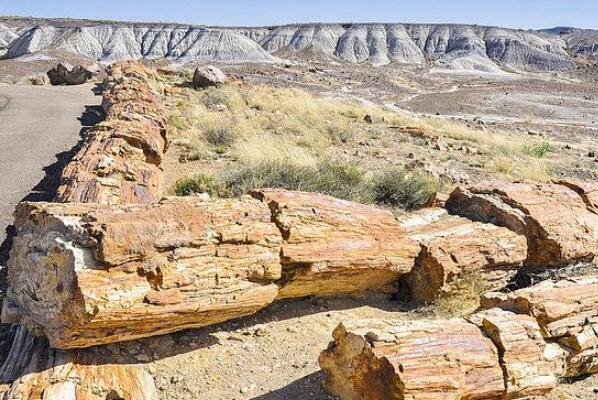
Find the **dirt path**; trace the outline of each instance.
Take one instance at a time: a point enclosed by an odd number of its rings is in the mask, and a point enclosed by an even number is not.
[[[49,200],[56,183],[53,179],[60,171],[62,164],[69,155],[68,151],[77,143],[82,127],[91,122],[89,116],[94,113],[86,113],[86,106],[99,105],[101,98],[92,94],[93,84],[72,87],[8,86],[0,86],[0,244],[5,241],[7,228],[12,221],[12,213],[16,204],[26,198],[30,200]],[[2,265],[2,249],[7,247],[6,243],[0,250],[0,265]]]

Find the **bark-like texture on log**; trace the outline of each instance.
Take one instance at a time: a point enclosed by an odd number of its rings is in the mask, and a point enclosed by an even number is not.
[[[167,145],[165,112],[154,88],[156,84],[154,73],[140,64],[132,62],[124,62],[111,66],[105,85],[102,105],[106,115],[106,120],[89,130],[80,150],[66,167],[62,175],[61,184],[57,192],[57,201],[111,204],[136,203],[146,203],[159,200],[163,176],[160,164]]]
[[[92,350],[78,351],[63,351],[50,348],[46,340],[32,335],[21,327],[13,327],[14,336],[11,350],[0,371],[0,382],[8,382],[12,384],[0,384],[0,398],[7,400],[17,399],[24,400],[98,400],[114,399],[135,400],[154,400],[158,398],[152,377],[143,367],[132,365],[105,364],[98,363]]]
[[[456,294],[462,290],[468,290],[472,280],[487,290],[496,290],[504,288],[522,265],[527,255],[527,246],[525,237],[505,228],[494,225],[471,221],[465,218],[449,215],[446,210],[438,208],[429,208],[414,213],[399,220],[411,238],[420,243],[421,251],[416,260],[408,280],[413,300],[430,302],[445,294]]]
[[[240,199],[203,202],[189,198],[169,199],[157,204],[109,206],[85,204],[25,203],[19,205],[16,215],[17,232],[9,263],[9,287],[3,309],[4,319],[22,324],[35,331],[44,333],[53,347],[64,348],[85,347],[171,332],[183,329],[203,326],[254,313],[274,300],[279,289],[273,282],[281,277],[280,250],[282,238],[276,226],[271,221],[271,212],[265,204],[247,196]]]
[[[430,400],[469,399],[497,399],[504,393],[503,373],[499,363],[498,351],[490,339],[484,335],[476,325],[460,319],[440,321],[401,321],[367,320],[337,327],[333,334],[334,340],[318,359],[325,374],[325,388],[344,400],[400,400],[407,399]]]
[[[522,314],[533,316],[537,321],[541,329],[542,334],[547,341],[559,344],[566,353],[566,372],[562,375],[570,377],[591,373],[598,373],[598,276],[566,280],[557,282],[546,281],[534,286],[506,294],[500,293],[490,293],[483,296],[482,301],[482,306],[487,308],[496,307]]]
[[[504,398],[509,399],[517,399],[535,396],[544,396],[555,388],[558,381],[557,374],[562,373],[563,369],[562,351],[547,345],[540,332],[540,328],[534,318],[526,315],[520,315],[499,309],[493,309],[476,314],[471,317],[471,321],[477,324],[486,335],[492,339],[499,352],[500,364],[503,369],[505,379],[506,391]]]
[[[582,196],[565,185],[554,183],[517,183],[507,184],[498,183],[477,186],[468,189],[458,188],[452,193],[446,205],[448,211],[477,221],[488,222],[507,227],[515,232],[526,236],[528,243],[528,252],[527,265],[539,267],[558,266],[581,261],[592,261],[598,254],[598,215],[591,210]]]
[[[280,284],[279,298],[299,297],[312,295],[325,296],[335,296],[366,291],[395,292],[398,278],[411,270],[420,247],[407,236],[390,211],[338,199],[320,194],[269,189],[251,192],[254,197],[266,203],[272,211],[273,220],[281,231],[284,239],[281,255],[283,278]]]

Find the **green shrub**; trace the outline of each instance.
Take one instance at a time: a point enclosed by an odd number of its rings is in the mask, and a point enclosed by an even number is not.
[[[394,168],[383,173],[374,180],[373,189],[374,201],[379,204],[395,206],[409,210],[414,209],[421,208],[433,193],[439,189],[439,181],[426,173],[418,172],[409,172],[402,168]]]
[[[219,87],[213,87],[205,89],[202,96],[202,102],[206,107],[211,108],[218,105],[224,105],[232,112],[242,112],[246,107],[245,101],[237,89],[231,86],[224,85]]]
[[[250,166],[244,166],[224,173],[221,179],[232,195],[237,196],[247,192],[252,189],[263,187],[276,188],[281,188],[289,190],[297,190],[322,193],[345,199],[360,200],[363,196],[363,190],[365,182],[363,171],[352,164],[340,161],[323,161],[314,166],[300,166],[289,160],[264,161]]]
[[[552,147],[548,141],[544,141],[543,143],[537,144],[533,146],[527,146],[525,147],[525,151],[529,154],[534,156],[538,158],[542,158],[547,154],[552,151]]]
[[[176,182],[173,189],[174,194],[178,196],[187,196],[199,193],[208,193],[216,196],[223,197],[227,196],[226,188],[222,187],[212,175],[202,173],[193,177],[182,179]]]

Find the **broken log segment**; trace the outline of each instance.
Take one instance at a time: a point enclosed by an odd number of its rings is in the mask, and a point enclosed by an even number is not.
[[[38,400],[101,400],[112,399],[135,400],[155,400],[159,398],[152,377],[143,367],[136,365],[98,363],[93,350],[71,351],[63,351],[50,348],[45,338],[35,337],[21,327],[14,326],[13,333],[12,347],[0,371],[0,383],[10,382],[11,384],[0,384],[0,398],[5,399]]]
[[[190,198],[166,200],[158,204],[109,206],[85,204],[23,203],[17,207],[16,218],[17,233],[9,262],[9,287],[3,308],[4,320],[19,323],[38,333],[43,333],[55,348],[78,348],[167,333],[189,328],[204,326],[254,313],[274,300],[279,290],[274,281],[282,277],[279,256],[282,238],[276,226],[270,222],[271,212],[265,204],[247,196],[240,199],[203,202]]]
[[[398,220],[407,231],[408,236],[420,244],[421,250],[409,275],[408,281],[412,299],[418,301],[431,302],[443,295],[456,295],[463,291],[471,290],[471,285],[476,284],[483,290],[496,290],[504,288],[515,275],[527,257],[527,246],[525,237],[505,228],[494,225],[471,221],[465,218],[449,215],[446,210],[439,208],[429,208],[411,214]]]
[[[252,191],[252,196],[266,203],[272,211],[273,221],[281,231],[284,240],[281,252],[282,276],[278,298],[302,297],[311,295],[332,296],[370,291],[393,293],[397,291],[397,281],[400,276],[409,272],[420,247],[407,236],[390,211],[347,201],[320,194],[271,189]]]
[[[531,287],[508,293],[487,293],[482,298],[482,306],[486,308],[496,307],[514,312],[531,316],[539,323],[543,337],[551,343],[558,343],[566,354],[566,370],[563,376],[570,377],[593,373],[598,373],[598,276],[591,277],[575,278],[556,282],[546,281]]]
[[[564,368],[563,352],[557,346],[546,344],[540,332],[540,328],[534,318],[526,315],[520,315],[499,309],[492,309],[485,312],[477,313],[470,317],[470,321],[478,325],[484,334],[492,339],[498,350],[500,364],[503,369],[506,393],[504,399],[532,398],[536,396],[544,396],[550,392],[557,386],[558,376],[563,374]]]
[[[456,399],[499,399],[504,392],[503,373],[499,363],[498,352],[491,340],[483,334],[477,326],[461,319],[439,321],[406,321],[366,320],[338,326],[333,333],[334,341],[320,354],[319,363],[325,375],[324,385],[330,392],[344,400],[388,400],[419,399],[425,400]]]
[[[111,73],[117,73],[108,77],[103,95],[103,106],[107,119],[89,130],[80,149],[62,173],[61,184],[57,191],[56,201],[110,204],[135,203],[147,203],[159,200],[163,176],[161,168],[162,155],[167,148],[165,111],[154,88],[156,78],[152,72],[138,63],[125,62],[112,65]]]
[[[490,223],[506,227],[517,233],[526,236],[528,243],[528,255],[525,265],[542,268],[567,265],[577,262],[591,262],[598,254],[598,215],[591,211],[580,194],[563,184],[549,183],[532,183],[522,182],[513,184],[496,183],[481,185],[465,189],[459,187],[451,194],[446,206],[450,213],[466,217],[473,220]]]
[[[494,293],[485,295],[483,306],[490,307],[464,319],[407,321],[369,320],[340,324],[333,333],[333,341],[321,354],[319,361],[325,376],[325,387],[343,400],[466,399],[490,400],[499,399],[529,399],[546,395],[556,386],[560,377],[577,377],[598,372],[598,276],[580,278],[557,282],[546,281],[535,286],[510,293]]]

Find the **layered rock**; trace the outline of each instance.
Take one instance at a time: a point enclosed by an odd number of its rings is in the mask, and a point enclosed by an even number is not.
[[[85,83],[92,78],[93,74],[91,71],[81,65],[73,66],[67,63],[60,63],[46,73],[52,85],[79,85]]]
[[[504,391],[503,373],[499,363],[498,351],[490,339],[483,334],[475,325],[459,319],[440,321],[397,321],[375,320],[360,321],[346,326],[341,323],[333,333],[334,341],[320,354],[319,363],[325,375],[324,385],[330,392],[344,400],[401,400],[409,398],[426,400],[455,399],[491,399],[500,398]]]
[[[165,112],[153,88],[155,77],[152,72],[138,63],[126,62],[111,66],[103,95],[103,107],[106,114],[106,120],[89,130],[79,152],[64,169],[57,195],[57,202],[74,202],[111,204],[128,203],[148,203],[158,200],[163,178],[161,166],[162,156],[167,146]]]
[[[451,195],[446,205],[449,212],[482,222],[487,222],[506,227],[526,237],[528,244],[528,255],[526,265],[544,268],[551,266],[558,266],[585,261],[592,261],[598,254],[598,216],[588,204],[589,194],[584,197],[567,185],[555,183],[521,183],[507,184],[499,183],[482,185],[469,188],[457,188]]]
[[[487,294],[482,303],[487,308],[464,319],[405,321],[371,320],[340,324],[333,333],[333,341],[321,354],[319,361],[325,376],[325,387],[343,400],[466,399],[490,400],[497,399],[524,399],[541,398],[554,389],[560,377],[576,377],[598,372],[598,277],[588,277],[555,283],[548,281],[529,288],[506,294],[502,293]]]
[[[190,26],[155,24],[137,24],[129,25],[121,23],[100,24],[87,21],[78,26],[55,26],[40,22],[23,31],[9,46],[8,56],[13,58],[36,52],[60,50],[107,62],[125,59],[147,59],[166,58],[180,63],[201,61],[214,62],[270,62],[278,60],[273,55],[296,55],[354,63],[369,62],[376,64],[398,63],[423,64],[432,61],[438,67],[453,70],[473,70],[501,74],[501,67],[517,70],[552,71],[573,69],[574,65],[568,53],[568,44],[559,37],[539,32],[514,30],[505,28],[442,24],[314,24],[292,25],[258,28],[209,28]]]
[[[410,271],[419,249],[416,243],[405,235],[405,231],[395,219],[390,211],[350,202],[319,194],[268,189],[251,192],[253,196],[265,202],[272,211],[273,221],[281,231],[284,239],[281,252],[281,258],[283,278],[280,283],[279,298],[300,297],[312,295],[333,296],[368,291],[397,292],[396,282],[400,276]]]
[[[503,288],[514,277],[527,255],[527,246],[525,237],[517,234],[509,229],[490,224],[475,222],[461,217],[449,215],[443,208],[430,208],[413,213],[399,221],[405,227],[409,236],[420,244],[421,249],[408,280],[412,298],[417,301],[431,302],[443,295],[454,295],[462,291],[471,290],[472,284],[479,285],[481,290],[495,290]]]
[[[254,313],[274,300],[279,290],[273,282],[282,276],[279,256],[282,239],[276,226],[270,222],[271,214],[266,205],[247,196],[238,200],[220,200],[203,203],[193,199],[177,199],[146,206],[105,206],[86,204],[23,203],[17,208],[16,217],[17,234],[9,263],[9,287],[3,309],[3,320],[20,323],[35,332],[43,333],[55,348],[84,347],[172,332],[183,329],[203,326]]]
[[[538,322],[542,334],[547,341],[558,344],[566,354],[566,370],[563,375],[569,377],[598,372],[598,277],[571,279],[557,282],[546,281],[534,286],[507,294],[497,293],[490,293],[483,296],[482,305],[487,308],[496,307],[531,316]]]
[[[11,350],[0,371],[0,382],[11,382],[10,385],[0,384],[0,395],[3,399],[42,400],[100,400],[113,399],[136,400],[157,400],[158,396],[151,376],[142,366],[99,363],[92,351],[61,351],[50,348],[44,338],[35,337],[23,329],[14,327],[12,332],[14,336]]]
[[[562,374],[564,369],[562,355],[560,349],[546,343],[541,335],[539,326],[534,318],[526,315],[519,315],[498,309],[494,309],[474,315],[469,318],[478,326],[486,336],[491,338],[498,350],[500,363],[504,373],[505,391],[503,398],[508,399],[530,398],[546,395],[556,387],[558,382],[558,376]]]

